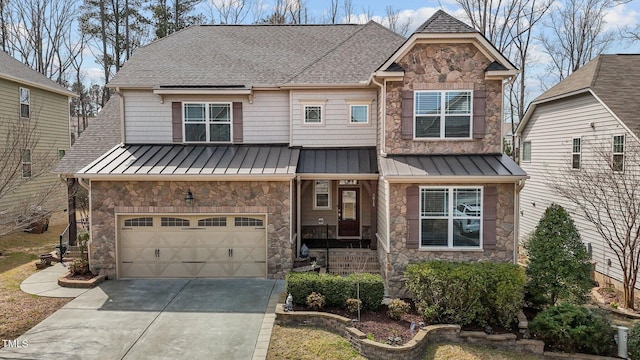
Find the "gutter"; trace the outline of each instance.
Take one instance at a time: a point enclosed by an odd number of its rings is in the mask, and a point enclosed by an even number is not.
[[[180,175],[164,174],[142,175],[101,174],[94,174],[78,173],[74,175],[80,180],[83,179],[103,181],[289,181],[295,178],[295,174],[279,175],[259,175],[245,174],[223,175]]]
[[[435,183],[433,184],[442,183],[455,183],[459,184],[484,183],[516,183],[520,181],[528,179],[529,175],[519,176],[440,176],[428,176],[430,175],[422,176],[400,175],[385,175],[384,178],[390,183]]]

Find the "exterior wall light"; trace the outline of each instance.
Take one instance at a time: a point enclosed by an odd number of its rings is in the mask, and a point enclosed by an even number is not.
[[[186,194],[185,199],[186,205],[190,207],[193,206],[194,200],[194,198],[192,193],[189,189],[188,192]]]

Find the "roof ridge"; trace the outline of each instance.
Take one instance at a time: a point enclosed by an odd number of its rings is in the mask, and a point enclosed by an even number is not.
[[[363,25],[359,24],[357,25],[361,27],[355,31],[333,47],[328,50],[324,53],[301,69],[298,73],[294,74],[287,79],[286,79],[284,83],[287,83],[294,79],[326,57],[340,47],[347,41],[367,27],[371,23],[376,21],[371,20]]]
[[[593,77],[592,78],[589,85],[589,89],[593,90],[596,85],[596,83],[600,73],[602,62],[603,57],[600,53],[595,60],[597,61],[596,66]]]
[[[0,50],[0,56],[5,55],[8,59],[16,64],[25,68],[34,73],[38,76],[50,83],[49,87],[53,88],[56,87],[60,90],[65,90],[70,91],[70,90],[41,73],[37,71],[30,66],[20,61],[4,50]],[[31,83],[33,82],[27,79],[20,78],[16,76],[15,78],[21,80],[25,82]],[[0,72],[0,76],[3,74],[13,77],[10,73]],[[44,84],[39,84],[42,86],[47,86]]]

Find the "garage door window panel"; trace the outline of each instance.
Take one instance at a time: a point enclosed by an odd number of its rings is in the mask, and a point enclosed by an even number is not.
[[[202,219],[198,220],[198,226],[213,227],[226,227],[227,225],[226,217],[214,217],[210,218]]]
[[[136,218],[128,219],[124,221],[124,226],[127,227],[152,227],[153,225],[153,218],[151,217],[143,217],[139,218]]]
[[[161,226],[166,227],[188,227],[190,223],[188,219],[177,218],[173,217],[162,217],[161,220]]]
[[[238,227],[260,227],[264,226],[264,223],[262,219],[251,218],[247,217],[235,217],[235,226]]]

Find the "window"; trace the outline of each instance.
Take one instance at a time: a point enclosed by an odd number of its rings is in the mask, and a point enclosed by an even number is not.
[[[264,223],[262,219],[251,218],[247,217],[235,217],[234,223],[235,222],[235,227],[260,227],[264,226]]]
[[[415,138],[471,138],[471,124],[472,115],[471,104],[471,91],[416,91],[414,100]]]
[[[189,225],[189,220],[185,219],[170,217],[162,217],[161,220],[161,226],[166,227],[188,227]]]
[[[572,169],[580,169],[581,163],[581,139],[579,138],[573,138],[572,143]]]
[[[435,187],[421,187],[420,192],[420,248],[427,248],[435,247],[444,248],[480,248],[482,243],[482,200],[482,188],[447,187],[443,188]]]
[[[314,183],[314,209],[331,209],[330,198],[330,180],[316,180]]]
[[[23,118],[30,118],[30,90],[25,88],[20,87],[20,116]]]
[[[226,227],[226,217],[216,217],[212,218],[207,218],[198,220],[198,226],[222,227]]]
[[[305,105],[304,108],[304,123],[307,124],[322,124],[322,105]]]
[[[32,165],[31,150],[29,149],[23,149],[21,158],[22,162],[22,177],[25,178],[30,178],[32,175]]]
[[[232,130],[231,122],[232,116],[231,103],[184,103],[184,142],[231,142]]]
[[[66,150],[62,149],[58,149],[58,160],[62,159],[65,155],[66,154]]]
[[[128,219],[124,221],[124,226],[127,227],[148,227],[153,226],[153,218],[151,217],[143,217],[139,218],[136,218]]]
[[[369,124],[369,105],[350,105],[350,124]]]
[[[624,144],[625,142],[624,135],[613,136],[613,150],[612,167],[614,172],[620,172],[624,171]]]
[[[525,141],[527,142],[523,142],[522,149],[522,161],[527,161],[527,162],[531,161],[531,142],[529,141]]]

